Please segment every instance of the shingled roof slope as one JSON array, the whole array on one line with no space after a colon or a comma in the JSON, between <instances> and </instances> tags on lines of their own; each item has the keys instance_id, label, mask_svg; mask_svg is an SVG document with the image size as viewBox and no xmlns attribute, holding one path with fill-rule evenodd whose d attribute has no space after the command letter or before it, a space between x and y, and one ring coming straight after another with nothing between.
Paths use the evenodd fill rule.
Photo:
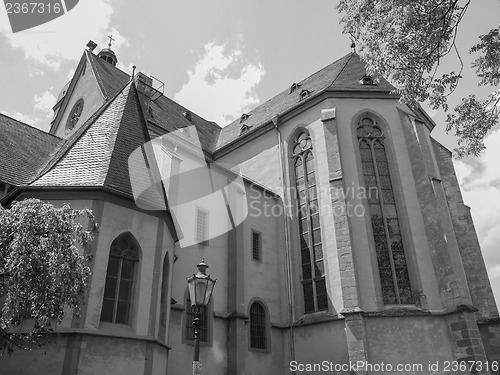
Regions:
<instances>
[{"instance_id":1,"label":"shingled roof slope","mask_svg":"<svg viewBox=\"0 0 500 375\"><path fill-rule=\"evenodd\" d=\"M239 138L242 125L246 125L253 129L257 128L269 122L274 115L285 113L306 101L325 91L364 91L389 92L395 88L382 78L377 85L361 85L358 80L366 74L365 65L356 53L350 53L301 81L297 82L299 87L292 92L290 87L269 100L247 113L247 119L241 122L239 118L221 130L215 149L219 149ZM307 90L311 94L301 101L300 94L303 90Z\"/></svg>"},{"instance_id":2,"label":"shingled roof slope","mask_svg":"<svg viewBox=\"0 0 500 375\"><path fill-rule=\"evenodd\" d=\"M208 121L199 116L162 94L161 96L150 103L151 111L145 115L149 124L151 124L154 132L163 134L181 128L194 125L197 129L201 145L204 150L210 152L214 151L217 140L221 127L214 122ZM114 95L130 80L130 76L126 73L88 51L86 52L91 63L100 87L106 97L108 98ZM187 120L182 114L188 110L191 114L191 120ZM137 92L143 102L147 101L143 93Z\"/></svg>"},{"instance_id":3,"label":"shingled roof slope","mask_svg":"<svg viewBox=\"0 0 500 375\"><path fill-rule=\"evenodd\" d=\"M376 77L378 82L374 85L364 85L360 84L360 80L366 73L365 63L360 58L358 54L352 53L349 61L328 88L329 91L348 91L371 92L382 92L386 93L396 89L396 88L380 75Z\"/></svg>"},{"instance_id":4,"label":"shingled roof slope","mask_svg":"<svg viewBox=\"0 0 500 375\"><path fill-rule=\"evenodd\" d=\"M163 95L156 100L150 103L151 110L146 116L149 124L154 126L153 130L168 132L194 125L196 127L201 145L204 151L213 152L221 129L221 127L214 122L208 121L165 96ZM190 112L190 120L183 115L186 111ZM142 98L145 94L139 93Z\"/></svg>"},{"instance_id":5,"label":"shingled roof slope","mask_svg":"<svg viewBox=\"0 0 500 375\"><path fill-rule=\"evenodd\" d=\"M102 187L134 200L129 173L129 158L133 152L146 144L149 140L148 131L142 114L136 89L134 83L129 83L108 102L72 136L65 143L40 175L31 185L36 186L55 186ZM144 191L141 191L142 207L148 206L152 209L166 209L165 200L160 185L153 183L152 172L143 159L134 165L133 176L140 184Z\"/></svg>"},{"instance_id":6,"label":"shingled roof slope","mask_svg":"<svg viewBox=\"0 0 500 375\"><path fill-rule=\"evenodd\" d=\"M0 113L0 181L9 184L17 186L27 184L46 163L59 147L63 143L62 139L7 116Z\"/></svg>"},{"instance_id":7,"label":"shingled roof slope","mask_svg":"<svg viewBox=\"0 0 500 375\"><path fill-rule=\"evenodd\" d=\"M130 75L117 68L111 64L98 57L89 51L87 49L85 52L95 73L98 84L106 99L109 99L122 89L125 84L130 81Z\"/></svg>"},{"instance_id":8,"label":"shingled roof slope","mask_svg":"<svg viewBox=\"0 0 500 375\"><path fill-rule=\"evenodd\" d=\"M155 184L153 176L155 172L151 170L152 166L144 160L145 149L151 150L146 145L150 140L145 122L142 116L139 100L135 86L136 85L132 85L125 105L116 137L115 145L111 157L109 165L109 170L104 183L104 186L111 190L118 192L130 198L134 198L131 183L132 177L135 183L134 187L141 191L141 207L149 206L158 209L162 208L166 209L163 191L158 183ZM140 158L134 158L129 162L131 154L141 148ZM139 196L139 191L134 192ZM148 157L153 157L150 153Z\"/></svg>"},{"instance_id":9,"label":"shingled roof slope","mask_svg":"<svg viewBox=\"0 0 500 375\"><path fill-rule=\"evenodd\" d=\"M115 142L125 105L131 85L127 85L123 90L116 95L114 99L107 103L90 119L68 139L50 163L46 166L37 179L30 184L34 186L103 186L107 175L112 154L115 147Z\"/></svg>"}]
</instances>

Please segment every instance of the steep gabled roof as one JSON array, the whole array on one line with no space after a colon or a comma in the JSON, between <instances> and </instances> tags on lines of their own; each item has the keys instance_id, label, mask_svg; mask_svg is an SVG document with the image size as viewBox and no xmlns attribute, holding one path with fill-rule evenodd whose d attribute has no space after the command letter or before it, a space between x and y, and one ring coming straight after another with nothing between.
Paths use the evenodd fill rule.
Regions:
<instances>
[{"instance_id":1,"label":"steep gabled roof","mask_svg":"<svg viewBox=\"0 0 500 375\"><path fill-rule=\"evenodd\" d=\"M274 115L279 114L281 115L301 105L310 99L326 91L332 91L343 92L347 91L366 92L378 92L387 93L396 89L383 78L375 85L361 85L359 81L366 73L365 65L356 53L350 53L301 81L294 84L294 90L288 88L269 100L247 113L246 120L242 121L238 119L222 129L215 148L219 149L234 141L239 138L242 124L247 125L251 129L255 129L269 122ZM300 98L302 92L304 97Z\"/></svg>"},{"instance_id":2,"label":"steep gabled roof","mask_svg":"<svg viewBox=\"0 0 500 375\"><path fill-rule=\"evenodd\" d=\"M130 81L130 75L129 75L118 68L98 57L86 49L85 53L95 75L100 88L106 100L112 98L118 91L122 89L125 84Z\"/></svg>"},{"instance_id":3,"label":"steep gabled roof","mask_svg":"<svg viewBox=\"0 0 500 375\"><path fill-rule=\"evenodd\" d=\"M16 186L23 185L29 182L45 164L49 158L53 155L63 142L63 140L57 137L19 121L4 115L0 113L0 182L4 182Z\"/></svg>"}]
</instances>

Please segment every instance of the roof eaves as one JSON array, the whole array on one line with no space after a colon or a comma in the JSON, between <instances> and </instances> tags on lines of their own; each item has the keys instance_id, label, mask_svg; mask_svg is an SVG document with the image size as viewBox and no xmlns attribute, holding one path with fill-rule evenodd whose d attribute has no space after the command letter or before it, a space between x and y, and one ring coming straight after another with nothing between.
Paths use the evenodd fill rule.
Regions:
<instances>
[{"instance_id":1,"label":"roof eaves","mask_svg":"<svg viewBox=\"0 0 500 375\"><path fill-rule=\"evenodd\" d=\"M259 135L261 130L268 125L272 124L274 128L271 117L257 125L255 125L248 131L244 133L240 136L214 150L213 154L214 154L215 159L219 158L217 154L229 148L238 143L243 141L247 142L247 139L253 138ZM279 116L281 122L285 116L286 116L297 110L298 108L303 107L305 110L311 106L311 104L316 104L314 102L327 91L328 87L318 91L313 95L308 97L308 98L296 103L295 105L287 109L280 113L274 114Z\"/></svg>"}]
</instances>

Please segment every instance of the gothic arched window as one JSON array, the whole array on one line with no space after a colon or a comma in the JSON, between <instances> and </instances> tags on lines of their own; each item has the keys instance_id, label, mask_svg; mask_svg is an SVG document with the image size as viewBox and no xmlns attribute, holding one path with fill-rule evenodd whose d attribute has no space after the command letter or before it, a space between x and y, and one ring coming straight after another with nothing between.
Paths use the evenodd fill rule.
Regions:
<instances>
[{"instance_id":1,"label":"gothic arched window","mask_svg":"<svg viewBox=\"0 0 500 375\"><path fill-rule=\"evenodd\" d=\"M265 307L259 302L254 302L250 307L250 348L257 349L267 349L267 321Z\"/></svg>"},{"instance_id":2,"label":"gothic arched window","mask_svg":"<svg viewBox=\"0 0 500 375\"><path fill-rule=\"evenodd\" d=\"M311 138L307 132L303 130L297 134L292 143L292 154L298 210L300 245L303 293L304 299L305 313L328 309L327 291L325 281L324 265L317 191Z\"/></svg>"},{"instance_id":3,"label":"gothic arched window","mask_svg":"<svg viewBox=\"0 0 500 375\"><path fill-rule=\"evenodd\" d=\"M104 295L100 321L124 324L129 324L130 313L135 266L139 259L138 254L138 250L134 245L129 235L124 234L116 238L111 245L105 283Z\"/></svg>"},{"instance_id":4,"label":"gothic arched window","mask_svg":"<svg viewBox=\"0 0 500 375\"><path fill-rule=\"evenodd\" d=\"M387 156L384 144L384 135L381 128L371 118L363 118L358 125L357 131L368 204L368 209L371 220L378 266L382 286L383 302L387 304L410 304L414 303L403 245L389 168Z\"/></svg>"}]
</instances>

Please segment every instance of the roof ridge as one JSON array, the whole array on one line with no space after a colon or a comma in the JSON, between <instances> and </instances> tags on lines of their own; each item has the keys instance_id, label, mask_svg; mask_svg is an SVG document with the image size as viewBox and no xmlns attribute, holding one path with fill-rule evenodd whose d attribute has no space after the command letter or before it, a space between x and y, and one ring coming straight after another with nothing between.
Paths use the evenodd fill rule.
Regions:
<instances>
[{"instance_id":1,"label":"roof ridge","mask_svg":"<svg viewBox=\"0 0 500 375\"><path fill-rule=\"evenodd\" d=\"M322 71L327 69L333 65L349 56L348 62L352 56L352 52L348 54L341 57L334 61L319 69L315 72L306 77L298 82L298 83L302 82L315 75L316 75Z\"/></svg>"},{"instance_id":2,"label":"roof ridge","mask_svg":"<svg viewBox=\"0 0 500 375\"><path fill-rule=\"evenodd\" d=\"M346 63L342 68L338 75L335 78L330 85L318 92L324 91L333 84L345 67L352 57L353 53L352 53L345 55L331 63L330 63L318 70L297 82L299 84L300 84L312 77L325 70L326 70L336 63L349 56L349 58ZM290 89L289 88L281 91L277 94L271 97L250 110L246 113L251 114L255 110L264 105L268 102L272 100L284 92ZM232 121L225 126L226 127L232 124L238 119Z\"/></svg>"},{"instance_id":3,"label":"roof ridge","mask_svg":"<svg viewBox=\"0 0 500 375\"><path fill-rule=\"evenodd\" d=\"M87 59L88 59L96 78L96 80L101 91L106 101L108 97L108 93L106 91L103 81L93 60L93 58L89 57L89 54L93 56L92 52L85 50L85 54Z\"/></svg>"},{"instance_id":4,"label":"roof ridge","mask_svg":"<svg viewBox=\"0 0 500 375\"><path fill-rule=\"evenodd\" d=\"M44 134L44 135L48 135L55 138L59 139L63 139L62 138L47 132L41 129L28 124L24 122L7 115L4 114L0 112L0 115L4 117L8 118L17 122L32 129L34 129Z\"/></svg>"},{"instance_id":5,"label":"roof ridge","mask_svg":"<svg viewBox=\"0 0 500 375\"><path fill-rule=\"evenodd\" d=\"M326 90L334 84L337 79L342 73L355 54L355 52L351 52L351 53L349 56L349 57L344 65L340 70L339 72L333 80L330 85L329 85L323 90ZM344 58L345 58L345 56L340 59L336 61L339 61Z\"/></svg>"},{"instance_id":6,"label":"roof ridge","mask_svg":"<svg viewBox=\"0 0 500 375\"><path fill-rule=\"evenodd\" d=\"M121 90L119 90L111 100L107 100L80 128L62 144L51 159L40 169L40 173L33 177L29 183L29 184L33 184L34 182L42 177L53 169L71 149L76 143L105 111L116 99L132 82L128 82ZM60 151L65 148L64 152L60 152Z\"/></svg>"},{"instance_id":7,"label":"roof ridge","mask_svg":"<svg viewBox=\"0 0 500 375\"><path fill-rule=\"evenodd\" d=\"M101 89L106 100L108 99L110 95L113 95L114 90L110 92L106 85L105 78L101 74L107 74L113 77L113 79L118 79L117 75L122 77L125 76L127 81L130 81L131 75L119 68L99 58L98 56L87 50L86 51L87 57L91 64L92 68L96 75L96 79L100 88Z\"/></svg>"},{"instance_id":8,"label":"roof ridge","mask_svg":"<svg viewBox=\"0 0 500 375\"><path fill-rule=\"evenodd\" d=\"M141 147L150 140L146 122L142 112L142 108L137 93L137 89L134 84L131 84L123 103L123 108L119 119L116 125L116 130L112 142L109 143L109 159L106 166L103 181L103 185L111 189L124 193L133 198L133 192L129 175L128 166L123 167L123 163L128 164L131 154L126 153L129 151L134 152L129 149L131 144L136 143L132 148ZM136 121L130 119L136 115ZM124 152L126 160L124 162ZM126 177L122 176L126 172ZM128 187L131 191L126 191ZM134 133L130 133L131 129Z\"/></svg>"}]
</instances>

